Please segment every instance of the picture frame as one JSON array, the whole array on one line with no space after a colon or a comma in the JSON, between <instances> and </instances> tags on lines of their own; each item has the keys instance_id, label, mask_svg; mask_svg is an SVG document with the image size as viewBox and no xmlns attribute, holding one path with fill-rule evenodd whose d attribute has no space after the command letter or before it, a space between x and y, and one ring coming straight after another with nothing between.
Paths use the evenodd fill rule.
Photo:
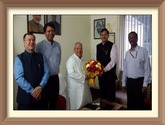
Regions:
<instances>
[{"instance_id":1,"label":"picture frame","mask_svg":"<svg viewBox=\"0 0 165 125\"><path fill-rule=\"evenodd\" d=\"M110 32L109 35L109 41L113 42L114 44L115 42L115 32Z\"/></svg>"},{"instance_id":2,"label":"picture frame","mask_svg":"<svg viewBox=\"0 0 165 125\"><path fill-rule=\"evenodd\" d=\"M95 19L94 22L94 39L100 39L100 32L104 27L105 29L106 19L104 18L100 18L102 19Z\"/></svg>"},{"instance_id":3,"label":"picture frame","mask_svg":"<svg viewBox=\"0 0 165 125\"><path fill-rule=\"evenodd\" d=\"M52 23L54 25L55 29L55 34L57 35L61 35L61 15L45 15L45 24L48 23Z\"/></svg>"},{"instance_id":4,"label":"picture frame","mask_svg":"<svg viewBox=\"0 0 165 125\"><path fill-rule=\"evenodd\" d=\"M38 33L39 34L43 34L44 32L45 19L44 15L27 15L27 32Z\"/></svg>"}]
</instances>

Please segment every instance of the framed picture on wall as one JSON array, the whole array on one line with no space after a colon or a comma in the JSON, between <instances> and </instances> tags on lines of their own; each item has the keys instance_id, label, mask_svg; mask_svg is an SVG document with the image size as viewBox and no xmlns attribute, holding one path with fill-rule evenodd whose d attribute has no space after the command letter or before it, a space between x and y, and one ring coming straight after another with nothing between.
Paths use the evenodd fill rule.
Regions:
<instances>
[{"instance_id":1,"label":"framed picture on wall","mask_svg":"<svg viewBox=\"0 0 165 125\"><path fill-rule=\"evenodd\" d=\"M105 18L101 18L103 19L98 19L94 20L94 39L100 39L100 32L104 27L105 29L105 20L106 22Z\"/></svg>"},{"instance_id":2,"label":"framed picture on wall","mask_svg":"<svg viewBox=\"0 0 165 125\"><path fill-rule=\"evenodd\" d=\"M45 24L45 20L44 15L27 15L27 29L28 31L26 32L40 33L42 33L40 34L44 33L44 29L43 28Z\"/></svg>"},{"instance_id":3,"label":"framed picture on wall","mask_svg":"<svg viewBox=\"0 0 165 125\"><path fill-rule=\"evenodd\" d=\"M61 35L61 15L45 15L45 24L48 23L50 23L54 25L55 29L55 34L57 35Z\"/></svg>"},{"instance_id":4,"label":"framed picture on wall","mask_svg":"<svg viewBox=\"0 0 165 125\"><path fill-rule=\"evenodd\" d=\"M114 44L115 42L115 32L110 32L109 35L109 41L113 42Z\"/></svg>"}]
</instances>

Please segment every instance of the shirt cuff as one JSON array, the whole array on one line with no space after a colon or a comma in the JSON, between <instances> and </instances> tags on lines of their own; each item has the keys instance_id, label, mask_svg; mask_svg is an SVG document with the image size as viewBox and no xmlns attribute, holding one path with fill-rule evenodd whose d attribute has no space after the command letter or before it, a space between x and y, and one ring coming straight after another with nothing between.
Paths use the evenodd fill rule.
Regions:
<instances>
[{"instance_id":1,"label":"shirt cuff","mask_svg":"<svg viewBox=\"0 0 165 125\"><path fill-rule=\"evenodd\" d=\"M122 87L123 85L125 88L126 84L127 83L122 83Z\"/></svg>"},{"instance_id":2,"label":"shirt cuff","mask_svg":"<svg viewBox=\"0 0 165 125\"><path fill-rule=\"evenodd\" d=\"M32 95L33 90L34 91L33 87L30 92Z\"/></svg>"},{"instance_id":3,"label":"shirt cuff","mask_svg":"<svg viewBox=\"0 0 165 125\"><path fill-rule=\"evenodd\" d=\"M44 86L42 85L39 85L43 90Z\"/></svg>"},{"instance_id":4,"label":"shirt cuff","mask_svg":"<svg viewBox=\"0 0 165 125\"><path fill-rule=\"evenodd\" d=\"M146 87L148 86L148 83L143 83L143 86Z\"/></svg>"}]
</instances>

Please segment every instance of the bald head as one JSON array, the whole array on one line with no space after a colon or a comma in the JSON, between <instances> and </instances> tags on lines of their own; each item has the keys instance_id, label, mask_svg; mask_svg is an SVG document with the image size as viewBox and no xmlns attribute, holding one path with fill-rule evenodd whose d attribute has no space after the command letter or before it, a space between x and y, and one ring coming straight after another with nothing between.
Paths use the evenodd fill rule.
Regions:
<instances>
[{"instance_id":1,"label":"bald head","mask_svg":"<svg viewBox=\"0 0 165 125\"><path fill-rule=\"evenodd\" d=\"M76 42L74 45L74 47L78 46L82 46L82 43L80 42Z\"/></svg>"},{"instance_id":2,"label":"bald head","mask_svg":"<svg viewBox=\"0 0 165 125\"><path fill-rule=\"evenodd\" d=\"M83 52L83 47L81 42L76 42L74 46L74 52L81 60Z\"/></svg>"}]
</instances>

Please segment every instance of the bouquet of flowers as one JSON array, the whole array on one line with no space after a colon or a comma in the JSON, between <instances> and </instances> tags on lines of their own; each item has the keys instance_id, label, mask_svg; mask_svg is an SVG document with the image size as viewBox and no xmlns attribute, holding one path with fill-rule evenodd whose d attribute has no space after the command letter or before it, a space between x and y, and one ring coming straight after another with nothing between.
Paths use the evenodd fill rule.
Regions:
<instances>
[{"instance_id":1,"label":"bouquet of flowers","mask_svg":"<svg viewBox=\"0 0 165 125\"><path fill-rule=\"evenodd\" d=\"M90 78L88 80L89 85L92 86L96 86L95 79L95 77L101 75L103 72L103 67L100 62L99 62L95 60L88 60L90 61L86 62L84 67L85 71L87 74L87 76L88 74Z\"/></svg>"}]
</instances>

